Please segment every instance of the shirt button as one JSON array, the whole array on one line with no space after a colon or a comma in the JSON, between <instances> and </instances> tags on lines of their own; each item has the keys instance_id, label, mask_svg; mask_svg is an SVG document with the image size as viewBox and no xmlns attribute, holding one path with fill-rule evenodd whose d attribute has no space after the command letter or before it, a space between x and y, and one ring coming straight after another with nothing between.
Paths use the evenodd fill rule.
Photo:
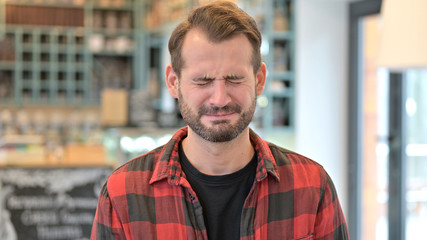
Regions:
<instances>
[{"instance_id":1,"label":"shirt button","mask_svg":"<svg viewBox=\"0 0 427 240\"><path fill-rule=\"evenodd\" d=\"M195 199L194 195L190 194L190 197L191 201L194 201Z\"/></svg>"}]
</instances>

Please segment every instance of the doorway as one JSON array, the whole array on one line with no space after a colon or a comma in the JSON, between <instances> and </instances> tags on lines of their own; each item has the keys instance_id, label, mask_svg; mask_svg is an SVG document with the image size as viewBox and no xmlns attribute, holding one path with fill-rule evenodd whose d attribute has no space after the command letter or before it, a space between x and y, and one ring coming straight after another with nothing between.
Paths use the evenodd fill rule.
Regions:
<instances>
[{"instance_id":1,"label":"doorway","mask_svg":"<svg viewBox=\"0 0 427 240\"><path fill-rule=\"evenodd\" d=\"M349 131L349 187L350 191L349 200L349 215L347 219L350 231L351 239L418 239L427 223L427 175L422 173L427 172L427 95L422 93L427 92L427 71L417 70L409 70L398 72L393 72L377 67L376 63L381 26L381 18L380 13L381 1L368 0L350 4L350 48Z\"/></svg>"}]
</instances>

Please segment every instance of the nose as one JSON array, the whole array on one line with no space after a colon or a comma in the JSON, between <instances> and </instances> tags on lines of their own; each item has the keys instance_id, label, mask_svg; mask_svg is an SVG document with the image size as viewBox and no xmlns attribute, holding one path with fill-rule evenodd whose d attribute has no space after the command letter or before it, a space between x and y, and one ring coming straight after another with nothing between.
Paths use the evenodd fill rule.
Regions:
<instances>
[{"instance_id":1,"label":"nose","mask_svg":"<svg viewBox=\"0 0 427 240\"><path fill-rule=\"evenodd\" d=\"M212 90L211 95L209 99L209 104L218 107L223 107L227 105L231 102L231 98L228 92L226 81L221 79L216 79L213 84L212 87L211 92Z\"/></svg>"}]
</instances>

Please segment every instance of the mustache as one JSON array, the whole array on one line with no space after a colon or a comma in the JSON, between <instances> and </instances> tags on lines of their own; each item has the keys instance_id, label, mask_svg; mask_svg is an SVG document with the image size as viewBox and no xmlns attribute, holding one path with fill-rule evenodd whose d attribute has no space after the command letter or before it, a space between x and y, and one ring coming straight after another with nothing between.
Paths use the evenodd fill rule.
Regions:
<instances>
[{"instance_id":1,"label":"mustache","mask_svg":"<svg viewBox=\"0 0 427 240\"><path fill-rule=\"evenodd\" d=\"M242 109L242 107L241 106L237 104L232 104L234 105L227 105L223 107L219 107L215 106L210 107L203 105L201 108L200 106L199 112L198 110L199 115L209 114L228 113L233 113L233 112L237 113L241 113Z\"/></svg>"}]
</instances>

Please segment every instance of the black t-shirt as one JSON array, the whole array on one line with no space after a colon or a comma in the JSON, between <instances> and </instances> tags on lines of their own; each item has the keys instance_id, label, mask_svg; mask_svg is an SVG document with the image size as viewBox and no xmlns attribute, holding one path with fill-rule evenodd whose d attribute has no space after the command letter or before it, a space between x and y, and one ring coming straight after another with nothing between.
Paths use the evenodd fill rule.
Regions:
<instances>
[{"instance_id":1,"label":"black t-shirt","mask_svg":"<svg viewBox=\"0 0 427 240\"><path fill-rule=\"evenodd\" d=\"M243 205L246 198L253 184L256 170L256 154L252 159L245 167L233 173L219 176L206 175L197 170L189 161L183 151L182 144L180 144L179 153L183 170L185 173L189 182L199 199L203 209L203 213L208 235L208 239L213 240L217 239L224 240L232 239L235 240L240 238L240 223Z\"/></svg>"}]
</instances>

